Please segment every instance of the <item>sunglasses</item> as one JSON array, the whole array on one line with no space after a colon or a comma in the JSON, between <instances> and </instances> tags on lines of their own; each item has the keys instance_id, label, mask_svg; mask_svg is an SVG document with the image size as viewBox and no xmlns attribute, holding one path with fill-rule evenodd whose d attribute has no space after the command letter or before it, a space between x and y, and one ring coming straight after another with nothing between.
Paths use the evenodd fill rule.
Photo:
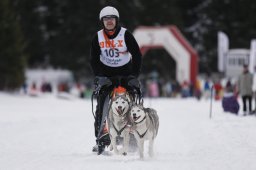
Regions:
<instances>
[{"instance_id":1,"label":"sunglasses","mask_svg":"<svg viewBox=\"0 0 256 170\"><path fill-rule=\"evenodd\" d=\"M103 17L103 21L106 21L115 20L115 17Z\"/></svg>"}]
</instances>

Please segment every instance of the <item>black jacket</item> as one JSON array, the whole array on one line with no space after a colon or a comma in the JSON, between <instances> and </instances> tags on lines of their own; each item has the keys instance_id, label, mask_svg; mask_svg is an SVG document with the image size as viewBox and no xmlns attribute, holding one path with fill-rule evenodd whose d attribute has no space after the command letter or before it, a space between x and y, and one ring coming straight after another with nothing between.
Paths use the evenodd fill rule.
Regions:
<instances>
[{"instance_id":1,"label":"black jacket","mask_svg":"<svg viewBox=\"0 0 256 170\"><path fill-rule=\"evenodd\" d=\"M132 75L136 77L139 75L141 67L141 63L142 57L139 47L134 37L130 32L126 30L124 37L128 52L132 55L132 58L130 62L122 66L118 67L110 67L106 65L103 64L100 60L100 56L101 52L98 40L98 34L95 35L92 41L91 48L91 57L90 62L92 70L95 76L105 76L109 77L118 76L127 76ZM122 27L118 27L116 32L111 36L110 37L107 33L109 39L112 39L116 37L120 31Z\"/></svg>"}]
</instances>

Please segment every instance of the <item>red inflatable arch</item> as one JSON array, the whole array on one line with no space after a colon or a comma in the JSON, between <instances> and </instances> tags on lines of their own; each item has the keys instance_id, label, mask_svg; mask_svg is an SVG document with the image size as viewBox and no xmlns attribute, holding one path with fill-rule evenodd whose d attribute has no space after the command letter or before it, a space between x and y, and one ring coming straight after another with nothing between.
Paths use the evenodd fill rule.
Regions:
<instances>
[{"instance_id":1,"label":"red inflatable arch","mask_svg":"<svg viewBox=\"0 0 256 170\"><path fill-rule=\"evenodd\" d=\"M160 48L164 48L176 62L176 77L179 83L183 83L185 81L195 83L197 75L198 69L198 55L194 48L193 48L183 36L176 26L153 27L140 26L133 33L140 47L143 56L149 49Z\"/></svg>"}]
</instances>

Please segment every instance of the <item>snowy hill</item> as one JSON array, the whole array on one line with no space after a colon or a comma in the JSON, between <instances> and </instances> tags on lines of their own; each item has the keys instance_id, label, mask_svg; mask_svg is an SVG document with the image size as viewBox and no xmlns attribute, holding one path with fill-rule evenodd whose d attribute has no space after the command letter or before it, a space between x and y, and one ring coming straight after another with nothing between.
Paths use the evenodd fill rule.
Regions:
<instances>
[{"instance_id":1,"label":"snowy hill","mask_svg":"<svg viewBox=\"0 0 256 170\"><path fill-rule=\"evenodd\" d=\"M233 114L223 113L220 102L213 102L213 118L209 120L209 113L210 101L198 101L194 99L145 99L145 106L150 106L157 109L160 121L159 133L155 142L155 158L149 158L146 152L144 161L139 159L138 153L130 153L126 156L118 156L111 152L99 156L91 152L92 147L95 143L93 124L93 117L91 111L91 104L90 100L84 100L73 98L69 100L59 99L54 96L47 96L35 97L11 95L0 92L0 170L88 170L86 169L102 170L108 168L112 170L118 169L129 170L143 169L152 170L238 170L256 170L256 116L251 116L245 117L231 115Z\"/></svg>"}]
</instances>

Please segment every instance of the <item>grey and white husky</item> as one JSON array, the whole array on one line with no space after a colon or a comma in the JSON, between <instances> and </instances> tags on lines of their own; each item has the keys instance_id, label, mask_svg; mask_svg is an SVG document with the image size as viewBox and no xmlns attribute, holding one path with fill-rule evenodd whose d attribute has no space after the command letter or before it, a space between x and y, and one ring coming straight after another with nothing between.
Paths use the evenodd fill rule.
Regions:
<instances>
[{"instance_id":1,"label":"grey and white husky","mask_svg":"<svg viewBox=\"0 0 256 170\"><path fill-rule=\"evenodd\" d=\"M130 128L129 114L130 106L130 101L129 96L124 94L125 95L118 95L113 98L108 118L108 124L110 137L111 141L110 150L114 149L115 154L121 154L126 155L128 151L129 142L130 138L129 136ZM117 137L123 137L123 146L122 150L118 150L117 145Z\"/></svg>"},{"instance_id":2,"label":"grey and white husky","mask_svg":"<svg viewBox=\"0 0 256 170\"><path fill-rule=\"evenodd\" d=\"M144 142L149 139L149 156L152 157L154 153L153 150L154 140L156 137L158 132L159 124L159 118L157 114L156 110L155 110L151 108L144 108L142 104L134 104L131 108L130 115L132 119L133 123L132 128L131 128L136 139L139 150L140 158L143 159L144 157Z\"/></svg>"}]
</instances>

